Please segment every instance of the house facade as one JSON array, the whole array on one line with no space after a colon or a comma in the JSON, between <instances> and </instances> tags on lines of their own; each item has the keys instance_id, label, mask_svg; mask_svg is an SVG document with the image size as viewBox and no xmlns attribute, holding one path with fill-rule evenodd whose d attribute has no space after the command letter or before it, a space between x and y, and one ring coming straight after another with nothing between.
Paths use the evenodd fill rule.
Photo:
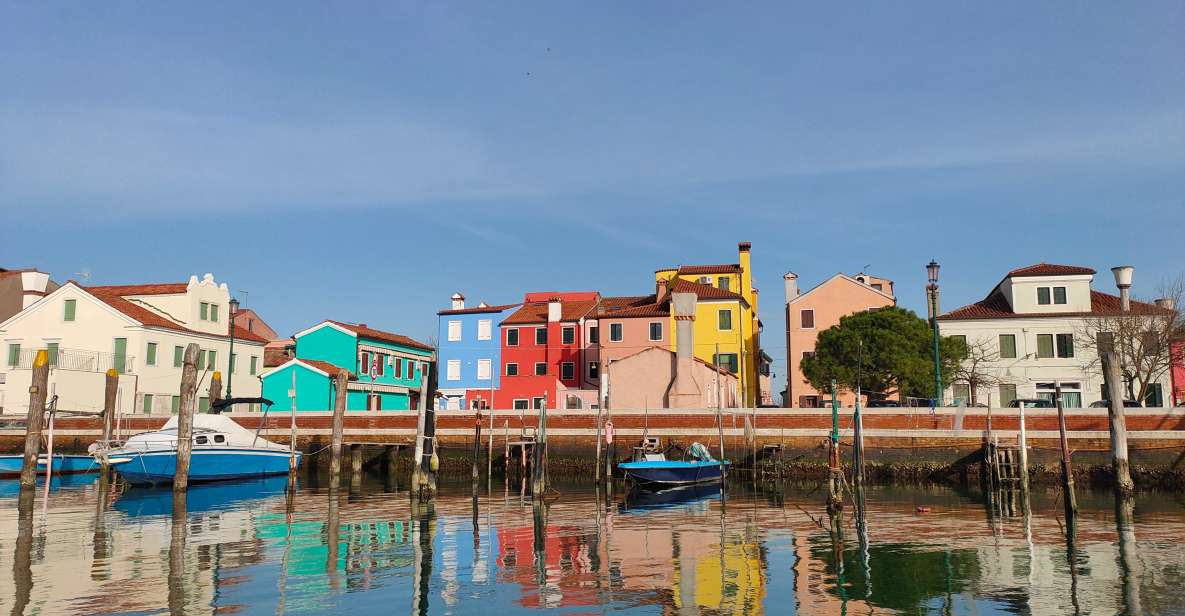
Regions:
<instances>
[{"instance_id":1,"label":"house facade","mask_svg":"<svg viewBox=\"0 0 1185 616\"><path fill-rule=\"evenodd\" d=\"M546 401L548 408L586 408L596 403L597 390L581 386L589 382L588 350L593 344L588 341L592 331L597 331L591 323L601 302L600 294L593 291L579 292L543 292L527 293L521 306L502 321L500 328L501 360L500 386L495 392L495 408L535 409Z\"/></svg>"},{"instance_id":2,"label":"house facade","mask_svg":"<svg viewBox=\"0 0 1185 616\"><path fill-rule=\"evenodd\" d=\"M992 385L976 388L975 402L992 406L1006 406L1015 399L1054 399L1054 388L1061 385L1063 405L1069 408L1084 407L1104 399L1102 371L1088 331L1099 319L1117 318L1131 315L1164 316L1165 308L1133 300L1125 310L1123 298L1091 289L1095 270L1085 267L1042 263L1010 271L981 301L940 315L938 319L942 336L961 338L981 360L981 371ZM1155 383L1145 404L1151 406L1162 406L1169 402L1170 376L1167 370L1160 383ZM970 382L955 382L945 393L946 403L971 402L972 395Z\"/></svg>"},{"instance_id":3,"label":"house facade","mask_svg":"<svg viewBox=\"0 0 1185 616\"><path fill-rule=\"evenodd\" d=\"M499 389L501 381L501 361L500 322L520 304L490 306L484 303L466 308L464 295L457 293L451 297L451 308L438 312L437 359L440 370L436 373L437 385L437 407L441 409L460 409L478 405L487 409L493 400L492 390Z\"/></svg>"},{"instance_id":4,"label":"house facade","mask_svg":"<svg viewBox=\"0 0 1185 616\"><path fill-rule=\"evenodd\" d=\"M168 414L178 412L183 353L190 342L200 345L197 411L207 410L210 376L220 371L225 389L229 381L236 397L259 397L264 339L250 332L236 330L233 360L230 346L228 310L230 295L226 283L216 283L210 273L199 279L193 275L187 283L84 287L70 280L0 324L0 338L4 355L0 370L0 405L5 413L26 413L32 363L38 349L47 349L51 364L50 387L61 409L95 411L103 408L105 371L113 369L120 373L117 406L121 413Z\"/></svg>"},{"instance_id":5,"label":"house facade","mask_svg":"<svg viewBox=\"0 0 1185 616\"><path fill-rule=\"evenodd\" d=\"M805 378L801 368L802 360L814 354L819 333L838 324L842 316L896 305L892 281L862 273L851 276L839 273L803 293L799 291L797 274L791 272L784 275L787 358L786 390L783 403L787 407L814 408L830 405L831 393L816 391ZM842 391L838 397L842 406L854 405L855 393Z\"/></svg>"},{"instance_id":6,"label":"house facade","mask_svg":"<svg viewBox=\"0 0 1185 616\"><path fill-rule=\"evenodd\" d=\"M295 334L295 358L270 369L262 375L263 395L275 403L272 409L280 411L324 411L333 409L336 397L335 377L343 369L350 374L347 384L346 410L401 411L415 409L422 395L422 375L432 375L435 353L431 346L402 335L374 329L366 325L327 320Z\"/></svg>"}]
</instances>

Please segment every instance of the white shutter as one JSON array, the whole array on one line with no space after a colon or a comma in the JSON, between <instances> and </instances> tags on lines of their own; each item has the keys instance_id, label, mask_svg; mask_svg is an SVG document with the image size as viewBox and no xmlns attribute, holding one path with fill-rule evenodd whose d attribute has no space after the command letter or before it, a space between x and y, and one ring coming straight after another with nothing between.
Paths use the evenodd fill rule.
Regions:
<instances>
[{"instance_id":1,"label":"white shutter","mask_svg":"<svg viewBox=\"0 0 1185 616\"><path fill-rule=\"evenodd\" d=\"M492 336L492 322L488 319L478 321L478 333L477 331L478 340L490 340Z\"/></svg>"},{"instance_id":2,"label":"white shutter","mask_svg":"<svg viewBox=\"0 0 1185 616\"><path fill-rule=\"evenodd\" d=\"M479 359L477 366L477 380L489 380L491 377L491 359Z\"/></svg>"},{"instance_id":3,"label":"white shutter","mask_svg":"<svg viewBox=\"0 0 1185 616\"><path fill-rule=\"evenodd\" d=\"M462 323L458 320L448 321L448 341L460 341L462 334Z\"/></svg>"},{"instance_id":4,"label":"white shutter","mask_svg":"<svg viewBox=\"0 0 1185 616\"><path fill-rule=\"evenodd\" d=\"M447 365L447 370L446 379L450 381L455 381L460 380L461 364L460 360L448 360Z\"/></svg>"}]
</instances>

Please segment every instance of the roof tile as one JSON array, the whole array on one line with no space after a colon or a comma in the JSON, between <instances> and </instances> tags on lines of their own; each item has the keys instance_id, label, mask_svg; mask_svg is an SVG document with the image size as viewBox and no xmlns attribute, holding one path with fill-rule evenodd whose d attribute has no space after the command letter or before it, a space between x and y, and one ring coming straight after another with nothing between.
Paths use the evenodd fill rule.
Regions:
<instances>
[{"instance_id":1,"label":"roof tile","mask_svg":"<svg viewBox=\"0 0 1185 616\"><path fill-rule=\"evenodd\" d=\"M1145 315L1164 315L1171 314L1170 310L1148 303L1132 300L1129 313L1122 310L1121 300L1118 296L1091 290L1091 312L1085 312L1014 313L1003 295L997 288L988 297L981 301L944 314L939 317L939 321L1014 318L1075 317L1094 317L1121 316L1126 314Z\"/></svg>"},{"instance_id":2,"label":"roof tile","mask_svg":"<svg viewBox=\"0 0 1185 616\"><path fill-rule=\"evenodd\" d=\"M428 351L433 351L434 347L425 343L417 341L409 337L399 334L378 330L362 325L329 320L329 322L349 330L360 336L390 343L397 344Z\"/></svg>"},{"instance_id":3,"label":"roof tile","mask_svg":"<svg viewBox=\"0 0 1185 616\"><path fill-rule=\"evenodd\" d=\"M1037 264L1016 269L1009 272L1008 277L1030 277L1047 276L1070 275L1091 275L1096 274L1096 270L1086 267L1046 263L1042 262Z\"/></svg>"}]
</instances>

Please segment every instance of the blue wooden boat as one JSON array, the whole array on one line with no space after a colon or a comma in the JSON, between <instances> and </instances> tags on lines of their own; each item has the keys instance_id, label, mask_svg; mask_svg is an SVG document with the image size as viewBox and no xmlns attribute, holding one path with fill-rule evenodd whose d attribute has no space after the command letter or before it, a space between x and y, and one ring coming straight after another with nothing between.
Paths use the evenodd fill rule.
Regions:
<instances>
[{"instance_id":1,"label":"blue wooden boat","mask_svg":"<svg viewBox=\"0 0 1185 616\"><path fill-rule=\"evenodd\" d=\"M99 467L93 457L85 455L54 454L52 469L53 475L80 474L98 472ZM12 455L0 455L0 478L8 478L19 477L23 461L23 455L14 454ZM41 454L38 459L37 474L44 475L46 471L47 455Z\"/></svg>"},{"instance_id":2,"label":"blue wooden boat","mask_svg":"<svg viewBox=\"0 0 1185 616\"><path fill-rule=\"evenodd\" d=\"M691 459L685 460L668 460L663 453L642 453L633 461L618 464L618 468L625 474L626 478L639 485L660 487L721 481L730 462L712 459L705 446L699 443L694 443L688 451Z\"/></svg>"},{"instance_id":3,"label":"blue wooden boat","mask_svg":"<svg viewBox=\"0 0 1185 616\"><path fill-rule=\"evenodd\" d=\"M259 437L258 433L245 429L229 418L218 414L199 414L194 416L189 477L190 483L252 478L289 473L290 447L272 443ZM134 435L119 447L98 449L94 453L97 458L106 457L114 470L130 483L137 485L171 483L175 474L177 457L177 417L172 417L161 430ZM296 451L296 461L298 468L301 461L301 454Z\"/></svg>"}]
</instances>

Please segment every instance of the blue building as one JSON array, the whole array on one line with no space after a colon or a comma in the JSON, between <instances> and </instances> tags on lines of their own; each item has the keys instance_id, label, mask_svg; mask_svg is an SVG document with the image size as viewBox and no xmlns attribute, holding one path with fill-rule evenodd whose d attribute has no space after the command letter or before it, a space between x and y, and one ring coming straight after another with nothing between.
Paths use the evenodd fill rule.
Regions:
<instances>
[{"instance_id":1,"label":"blue building","mask_svg":"<svg viewBox=\"0 0 1185 616\"><path fill-rule=\"evenodd\" d=\"M437 400L439 408L452 409L471 408L477 405L479 396L481 406L488 407L492 396L491 390L498 389L500 381L500 323L510 311L517 308L519 304L491 306L483 303L475 307L466 308L464 295L457 293L452 296L451 308L438 312L438 343Z\"/></svg>"},{"instance_id":2,"label":"blue building","mask_svg":"<svg viewBox=\"0 0 1185 616\"><path fill-rule=\"evenodd\" d=\"M295 401L296 411L321 411L333 409L335 397L333 378L342 368L350 373L347 388L347 410L414 410L422 394L422 377L426 371L431 379L435 355L433 347L402 335L373 329L364 324L352 324L328 320L295 334L295 358L262 374L262 395L274 402L273 410L282 411L291 410Z\"/></svg>"}]
</instances>

